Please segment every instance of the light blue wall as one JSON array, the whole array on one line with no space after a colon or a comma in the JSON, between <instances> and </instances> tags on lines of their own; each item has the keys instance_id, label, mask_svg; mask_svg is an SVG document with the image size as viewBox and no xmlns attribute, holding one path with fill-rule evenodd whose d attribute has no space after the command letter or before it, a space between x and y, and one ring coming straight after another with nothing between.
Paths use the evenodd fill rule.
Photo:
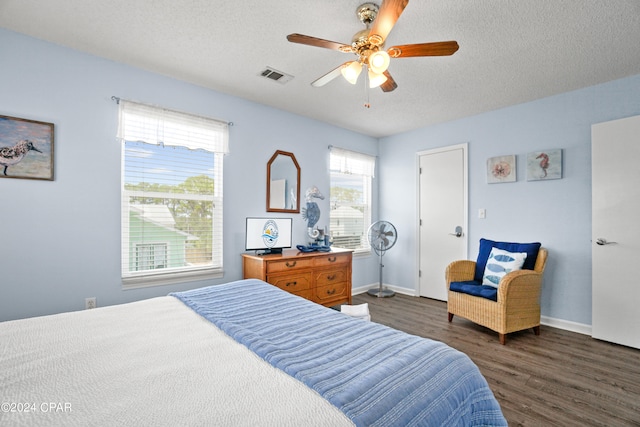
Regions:
<instances>
[{"instance_id":1,"label":"light blue wall","mask_svg":"<svg viewBox=\"0 0 640 427\"><path fill-rule=\"evenodd\" d=\"M84 309L84 298L96 296L99 307L167 294L172 291L240 279L242 275L240 254L244 251L244 222L246 216L266 216L266 163L277 149L295 153L301 168L301 190L316 184L325 193L329 193L328 144L377 155L377 143L375 139L254 103L0 29L0 114L55 123L55 180L51 182L0 178L0 320ZM224 160L224 278L219 280L123 291L120 279L120 146L115 140L117 125L117 104L110 98L115 96L231 121L235 124L230 129L230 153ZM354 287L374 283L375 258L367 257L354 260ZM294 244L305 243L305 224L300 215L294 215ZM328 225L329 197L320 203L322 215L318 225Z\"/></svg>"},{"instance_id":2,"label":"light blue wall","mask_svg":"<svg viewBox=\"0 0 640 427\"><path fill-rule=\"evenodd\" d=\"M416 152L432 148L468 142L470 171L470 258L476 257L478 239L540 240L551 252L542 295L543 315L589 325L591 321L591 240L590 126L594 123L640 114L640 75L545 99L385 138L380 141L335 127L0 29L0 114L55 123L55 182L0 178L0 320L83 309L85 297L97 297L100 307L240 278L245 216L265 216L266 163L276 149L294 152L302 170L301 192L312 185L329 192L328 144L380 156L373 194L381 197L374 205L374 217L393 221L401 236L395 248L385 254L385 282L414 293L416 282L417 221ZM224 240L225 277L219 280L123 291L120 280L120 148L115 139L118 106L110 99L112 95L235 122L230 132L231 152L225 159ZM556 181L526 182L524 159L528 152L562 147L564 158L564 178ZM515 184L485 184L486 158L506 154L517 154L518 180ZM354 288L378 283L378 270L375 256L354 259ZM300 215L294 215L294 243L305 243L305 224ZM318 225L328 225L328 198L321 202L322 217ZM478 208L487 208L486 220L477 219Z\"/></svg>"},{"instance_id":3,"label":"light blue wall","mask_svg":"<svg viewBox=\"0 0 640 427\"><path fill-rule=\"evenodd\" d=\"M395 286L416 289L417 260L415 254L418 249L417 234L417 180L416 153L427 149L469 142L469 258L476 259L479 238L516 241L540 241L550 252L542 293L542 315L587 325L591 323L591 124L640 114L640 75L627 78L555 96L382 139L379 144L380 166L380 218L393 221L402 237L391 251L387 252L385 266L385 281ZM534 150L563 149L563 179L527 182L526 177L526 154ZM517 154L517 183L486 184L486 160L492 156ZM479 208L487 209L486 219L477 219Z\"/></svg>"}]
</instances>

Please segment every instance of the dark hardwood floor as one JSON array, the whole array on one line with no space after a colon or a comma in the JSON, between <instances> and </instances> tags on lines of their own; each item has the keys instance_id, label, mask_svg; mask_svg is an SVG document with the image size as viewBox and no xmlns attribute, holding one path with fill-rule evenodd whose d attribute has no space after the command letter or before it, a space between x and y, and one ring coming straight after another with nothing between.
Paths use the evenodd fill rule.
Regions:
<instances>
[{"instance_id":1,"label":"dark hardwood floor","mask_svg":"<svg viewBox=\"0 0 640 427\"><path fill-rule=\"evenodd\" d=\"M596 340L588 336L541 325L541 336L535 336L532 330L508 334L506 346L500 345L497 333L459 317L448 323L446 303L425 298L397 295L391 298L378 298L363 294L353 296L353 304L368 303L373 321L419 336L441 341L466 354L476 363L495 395L510 426L640 426L640 350Z\"/></svg>"}]
</instances>

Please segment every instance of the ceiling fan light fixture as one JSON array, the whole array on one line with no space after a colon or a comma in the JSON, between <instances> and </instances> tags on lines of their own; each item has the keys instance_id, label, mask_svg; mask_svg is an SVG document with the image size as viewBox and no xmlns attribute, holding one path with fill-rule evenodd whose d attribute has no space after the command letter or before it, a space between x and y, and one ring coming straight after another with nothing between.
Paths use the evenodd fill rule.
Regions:
<instances>
[{"instance_id":1,"label":"ceiling fan light fixture","mask_svg":"<svg viewBox=\"0 0 640 427\"><path fill-rule=\"evenodd\" d=\"M390 58L395 58L447 56L456 52L460 46L455 40L448 41L399 45L384 49L385 42L392 29L408 4L409 0L382 0L379 7L374 3L363 3L356 10L358 18L364 25L365 29L358 32L353 36L350 45L343 43L295 33L286 36L289 42L339 51L343 53L351 53L356 55L357 60L343 63L313 82L311 86L318 87L323 86L341 74L350 83L355 85L363 68L366 68L364 75L364 88L367 95L369 87L380 87L383 92L387 93L395 90L398 86L388 69ZM365 106L370 107L368 97Z\"/></svg>"},{"instance_id":2,"label":"ceiling fan light fixture","mask_svg":"<svg viewBox=\"0 0 640 427\"><path fill-rule=\"evenodd\" d=\"M381 74L385 72L388 68L390 61L390 57L387 52L382 50L378 50L370 55L368 59L369 67L373 72L377 74Z\"/></svg>"},{"instance_id":3,"label":"ceiling fan light fixture","mask_svg":"<svg viewBox=\"0 0 640 427\"><path fill-rule=\"evenodd\" d=\"M355 85L360 74L362 70L362 64L357 61L353 61L347 65L340 70L344 78L351 84Z\"/></svg>"},{"instance_id":4,"label":"ceiling fan light fixture","mask_svg":"<svg viewBox=\"0 0 640 427\"><path fill-rule=\"evenodd\" d=\"M369 69L368 73L369 81L369 86L370 88L374 88L378 87L387 81L388 79L386 75L373 72L373 70Z\"/></svg>"}]
</instances>

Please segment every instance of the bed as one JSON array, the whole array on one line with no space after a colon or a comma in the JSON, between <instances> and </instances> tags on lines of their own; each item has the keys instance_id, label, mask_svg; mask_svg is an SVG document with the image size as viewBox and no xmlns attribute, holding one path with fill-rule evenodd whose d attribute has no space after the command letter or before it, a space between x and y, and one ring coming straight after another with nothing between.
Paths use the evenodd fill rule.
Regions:
<instances>
[{"instance_id":1,"label":"bed","mask_svg":"<svg viewBox=\"0 0 640 427\"><path fill-rule=\"evenodd\" d=\"M363 426L422 425L444 426L507 425L498 404L480 371L467 356L445 344L411 335L326 308L283 291L260 280L248 279L120 305L0 323L0 425L101 425Z\"/></svg>"}]
</instances>

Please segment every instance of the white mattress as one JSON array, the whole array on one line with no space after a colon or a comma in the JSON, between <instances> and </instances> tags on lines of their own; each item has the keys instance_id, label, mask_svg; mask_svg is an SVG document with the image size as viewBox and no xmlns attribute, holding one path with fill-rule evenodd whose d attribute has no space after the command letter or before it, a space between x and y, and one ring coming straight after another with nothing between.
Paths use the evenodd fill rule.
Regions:
<instances>
[{"instance_id":1,"label":"white mattress","mask_svg":"<svg viewBox=\"0 0 640 427\"><path fill-rule=\"evenodd\" d=\"M57 425L65 426L114 425L139 426L148 425L267 426L353 426L352 422L334 406L296 379L273 367L174 298L167 296L128 304L70 313L0 323L0 426Z\"/></svg>"}]
</instances>

